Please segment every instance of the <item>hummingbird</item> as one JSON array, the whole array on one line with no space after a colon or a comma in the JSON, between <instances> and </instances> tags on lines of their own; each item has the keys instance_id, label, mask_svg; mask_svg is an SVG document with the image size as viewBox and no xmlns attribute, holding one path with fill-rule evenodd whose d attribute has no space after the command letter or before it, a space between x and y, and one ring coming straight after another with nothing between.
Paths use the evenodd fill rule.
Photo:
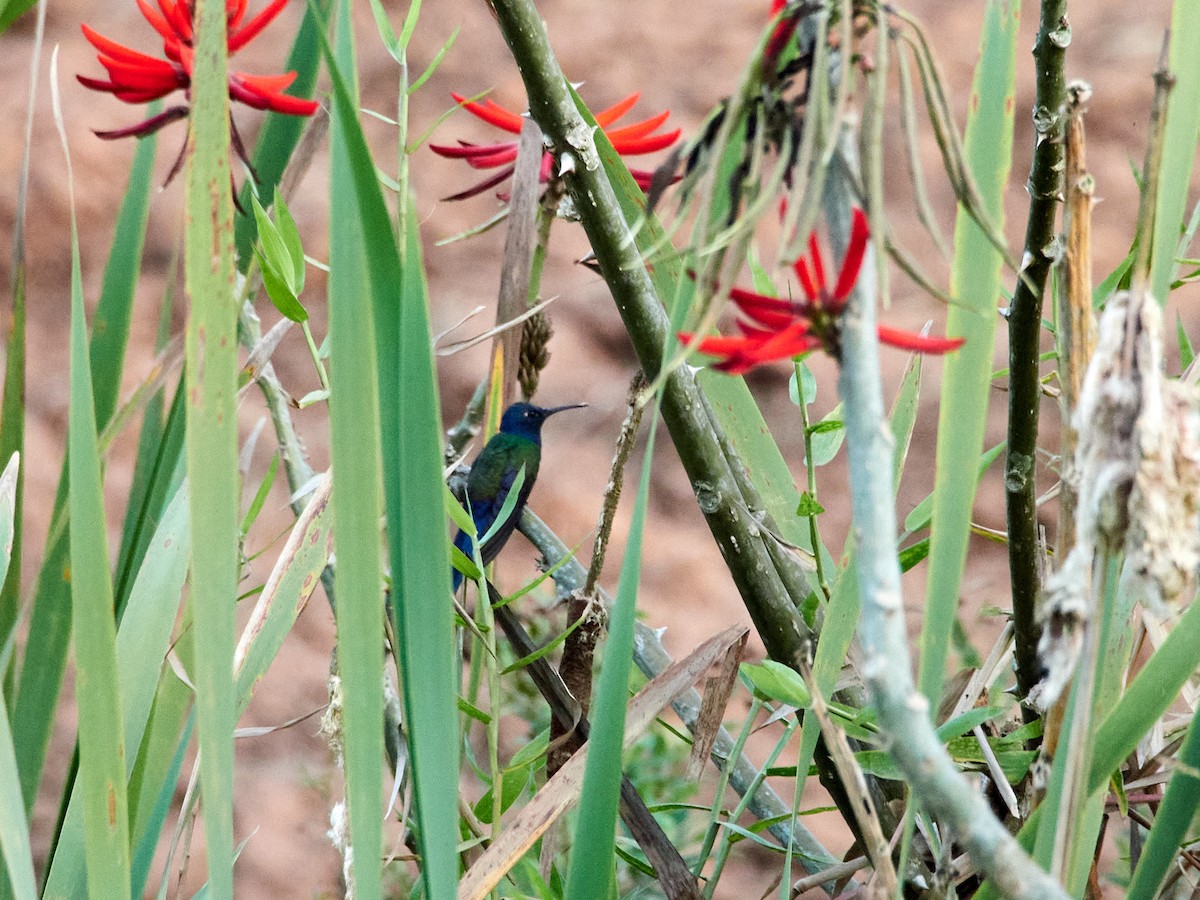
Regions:
<instances>
[{"instance_id":1,"label":"hummingbird","mask_svg":"<svg viewBox=\"0 0 1200 900\"><path fill-rule=\"evenodd\" d=\"M480 548L480 557L485 565L494 560L515 529L537 476L541 455L541 430L546 418L563 411L583 407L587 404L571 404L549 408L544 408L525 402L517 402L507 408L502 417L499 431L488 441L474 462L467 478L466 493L477 535L482 538L493 526L520 471L524 467L524 477L516 503L509 515ZM473 559L473 538L460 529L453 543L468 557ZM455 568L452 572L453 591L457 591L463 580L462 574Z\"/></svg>"}]
</instances>

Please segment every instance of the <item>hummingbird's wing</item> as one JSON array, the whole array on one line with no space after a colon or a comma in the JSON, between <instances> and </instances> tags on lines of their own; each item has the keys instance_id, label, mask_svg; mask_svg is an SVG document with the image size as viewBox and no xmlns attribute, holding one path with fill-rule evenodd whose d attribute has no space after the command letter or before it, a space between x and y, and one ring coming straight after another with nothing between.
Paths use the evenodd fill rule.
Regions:
<instances>
[{"instance_id":1,"label":"hummingbird's wing","mask_svg":"<svg viewBox=\"0 0 1200 900\"><path fill-rule=\"evenodd\" d=\"M507 518L498 526L480 549L480 555L485 565L494 560L514 530L537 475L538 463L536 446L501 434L496 436L474 464L467 481L467 494L477 534L481 537L491 530L501 512L522 468L525 474L516 502ZM460 533L460 548L470 556L470 539Z\"/></svg>"},{"instance_id":2,"label":"hummingbird's wing","mask_svg":"<svg viewBox=\"0 0 1200 900\"><path fill-rule=\"evenodd\" d=\"M527 468L516 502L508 516L498 526L494 526L521 469L520 465L506 467L500 477L500 488L493 497L478 507L473 497L471 502L478 535L482 537L487 531L494 528L493 533L480 548L480 556L485 564L492 562L511 536L518 522L533 485L533 480Z\"/></svg>"}]
</instances>

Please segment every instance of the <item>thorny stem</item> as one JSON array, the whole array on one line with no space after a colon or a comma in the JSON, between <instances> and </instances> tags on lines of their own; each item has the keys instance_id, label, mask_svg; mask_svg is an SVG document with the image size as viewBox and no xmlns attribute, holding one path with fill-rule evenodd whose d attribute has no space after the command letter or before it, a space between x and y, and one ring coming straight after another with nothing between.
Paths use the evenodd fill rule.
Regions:
<instances>
[{"instance_id":1,"label":"thorny stem","mask_svg":"<svg viewBox=\"0 0 1200 900\"><path fill-rule=\"evenodd\" d=\"M532 115L559 154L569 154L575 164L563 179L649 382L662 377L662 415L710 529L757 632L771 657L795 668L809 651L809 634L792 598L807 595L807 587L789 567L776 564L773 538L764 535L740 488L735 470L742 462L726 456L710 420L706 401L693 372L682 366L663 371L663 348L668 346L669 321L596 150L592 130L581 116L552 51L540 15L530 0L490 0L502 33L523 77ZM848 795L838 781L825 752L816 757L822 780L853 829Z\"/></svg>"},{"instance_id":2,"label":"thorny stem","mask_svg":"<svg viewBox=\"0 0 1200 900\"><path fill-rule=\"evenodd\" d=\"M1057 255L1055 239L1056 210L1061 197L1066 91L1064 72L1065 51L1070 39L1066 0L1042 0L1039 31L1033 51L1037 76L1033 118L1035 145L1028 185L1030 203L1021 268L1008 318L1009 338L1008 446L1005 476L1009 562L1013 607L1016 672L1019 696L1026 697L1041 675L1036 646L1041 635L1036 620L1036 606L1040 592L1043 549L1039 538L1036 504L1036 452L1041 391L1038 366L1043 294L1050 266Z\"/></svg>"},{"instance_id":3,"label":"thorny stem","mask_svg":"<svg viewBox=\"0 0 1200 900\"><path fill-rule=\"evenodd\" d=\"M842 367L839 386L845 406L845 422L861 610L858 632L863 653L862 670L878 719L884 742L921 804L970 855L973 862L1009 898L1065 898L1067 894L1023 850L990 809L984 797L970 786L948 755L931 722L928 701L917 690L912 678L899 565L895 550L896 526L892 466L893 454L883 401L875 313L875 270L873 260L866 259L842 322ZM851 197L847 182L836 168L831 173L825 200L826 215L834 245L844 247L848 240Z\"/></svg>"},{"instance_id":4,"label":"thorny stem","mask_svg":"<svg viewBox=\"0 0 1200 900\"><path fill-rule=\"evenodd\" d=\"M532 114L556 148L573 156L577 165L564 178L598 262L649 380L658 376L669 322L628 228L614 192L600 164L592 134L576 108L565 79L551 51L540 16L530 0L490 0L524 80ZM744 509L730 468L712 435L695 376L685 368L677 368L664 378L662 414L709 525L729 567L750 614L773 659L792 663L804 652L804 631L757 525Z\"/></svg>"}]
</instances>

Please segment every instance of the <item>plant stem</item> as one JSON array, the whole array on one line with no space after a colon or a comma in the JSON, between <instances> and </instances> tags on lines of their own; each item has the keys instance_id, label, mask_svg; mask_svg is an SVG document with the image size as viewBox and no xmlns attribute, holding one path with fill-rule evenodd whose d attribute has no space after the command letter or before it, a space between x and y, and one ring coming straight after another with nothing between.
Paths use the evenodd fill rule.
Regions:
<instances>
[{"instance_id":1,"label":"plant stem","mask_svg":"<svg viewBox=\"0 0 1200 900\"><path fill-rule=\"evenodd\" d=\"M576 163L564 180L649 382L659 375L669 322L598 156L590 127L583 121L548 42L540 16L530 0L490 0L525 83L531 114L556 149L572 156ZM804 652L806 632L771 557L758 525L748 513L730 467L710 429L700 391L693 374L681 366L665 376L662 411L664 419L708 523L757 630L773 658L792 665Z\"/></svg>"},{"instance_id":2,"label":"plant stem","mask_svg":"<svg viewBox=\"0 0 1200 900\"><path fill-rule=\"evenodd\" d=\"M946 752L931 723L928 700L918 693L912 678L899 566L895 548L896 531L891 434L879 425L886 420L878 355L875 308L875 269L871 246L841 323L842 368L839 386L845 406L845 422L861 610L858 633L863 652L862 672L878 717L885 745L905 775L915 799L946 828L946 836L964 845L976 866L1010 898L1066 898L1066 892L1029 857L990 810L984 797L969 785ZM839 168L831 172L824 203L833 245L845 247L849 236L850 188Z\"/></svg>"},{"instance_id":3,"label":"plant stem","mask_svg":"<svg viewBox=\"0 0 1200 900\"><path fill-rule=\"evenodd\" d=\"M812 874L838 863L804 825L789 815L791 809L768 784L763 783L763 775L746 756L733 754L735 740L722 725L717 731L710 756L715 764L722 767L732 758L729 783L739 795L751 797L747 808L755 818L772 822L767 830L785 847L794 846L801 865ZM579 590L586 579L586 570L575 558L568 558L572 551L526 506L517 527L539 551L548 567L558 566L553 576L561 596ZM675 662L663 646L660 633L643 623L638 621L632 660L648 678L652 678ZM675 697L671 707L690 731L697 730L702 698L696 690L690 689ZM599 587L596 594L606 608L611 607L612 599ZM836 886L835 879L823 883L824 888L832 895ZM851 891L857 886L852 882L844 888Z\"/></svg>"},{"instance_id":4,"label":"plant stem","mask_svg":"<svg viewBox=\"0 0 1200 900\"><path fill-rule=\"evenodd\" d=\"M1037 644L1040 634L1036 619L1036 607L1041 585L1042 546L1039 539L1036 505L1036 452L1040 395L1038 359L1044 289L1051 264L1057 254L1053 248L1057 207L1061 196L1066 92L1063 68L1070 30L1066 15L1066 0L1042 0L1039 32L1033 51L1037 76L1034 112L1035 148L1027 186L1030 202L1021 268L1009 314L1009 394L1008 447L1005 478L1010 579L1012 588L1017 683L1020 696L1025 697L1039 679Z\"/></svg>"}]
</instances>

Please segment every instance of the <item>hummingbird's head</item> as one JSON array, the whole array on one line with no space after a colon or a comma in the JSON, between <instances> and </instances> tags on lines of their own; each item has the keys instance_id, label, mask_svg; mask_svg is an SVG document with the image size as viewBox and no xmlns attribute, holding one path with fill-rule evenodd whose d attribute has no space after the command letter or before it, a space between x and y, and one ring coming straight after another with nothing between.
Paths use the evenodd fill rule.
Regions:
<instances>
[{"instance_id":1,"label":"hummingbird's head","mask_svg":"<svg viewBox=\"0 0 1200 900\"><path fill-rule=\"evenodd\" d=\"M527 402L518 402L509 406L503 415L500 427L502 433L523 437L536 442L540 440L541 428L546 418L559 412L582 407L587 404L571 404L549 408L543 408Z\"/></svg>"}]
</instances>

